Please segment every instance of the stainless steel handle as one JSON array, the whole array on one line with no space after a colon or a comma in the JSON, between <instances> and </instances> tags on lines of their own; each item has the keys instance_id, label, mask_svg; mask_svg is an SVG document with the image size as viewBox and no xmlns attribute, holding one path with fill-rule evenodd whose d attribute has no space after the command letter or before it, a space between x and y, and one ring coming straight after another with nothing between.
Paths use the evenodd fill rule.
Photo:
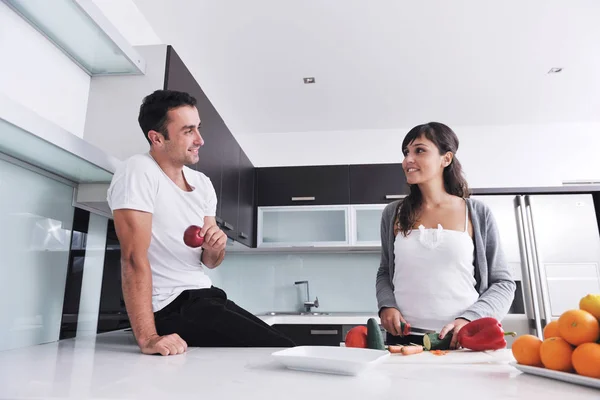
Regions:
<instances>
[{"instance_id":1,"label":"stainless steel handle","mask_svg":"<svg viewBox=\"0 0 600 400\"><path fill-rule=\"evenodd\" d=\"M316 197L314 196L308 196L306 197L292 197L292 201L315 201L316 199Z\"/></svg>"},{"instance_id":2,"label":"stainless steel handle","mask_svg":"<svg viewBox=\"0 0 600 400\"><path fill-rule=\"evenodd\" d=\"M243 233L245 232L240 232L239 235L240 238L246 239L248 238L247 234Z\"/></svg>"},{"instance_id":3,"label":"stainless steel handle","mask_svg":"<svg viewBox=\"0 0 600 400\"><path fill-rule=\"evenodd\" d=\"M401 199L407 196L405 195L395 194L397 195L387 195L386 194L385 199L391 200L396 199Z\"/></svg>"},{"instance_id":4,"label":"stainless steel handle","mask_svg":"<svg viewBox=\"0 0 600 400\"><path fill-rule=\"evenodd\" d=\"M565 185L596 185L600 184L600 180L596 179L592 179L590 180L568 180L562 181L562 184Z\"/></svg>"},{"instance_id":5,"label":"stainless steel handle","mask_svg":"<svg viewBox=\"0 0 600 400\"><path fill-rule=\"evenodd\" d=\"M315 201L316 199L317 198L313 196L309 196L307 197L291 197L291 201Z\"/></svg>"},{"instance_id":6,"label":"stainless steel handle","mask_svg":"<svg viewBox=\"0 0 600 400\"><path fill-rule=\"evenodd\" d=\"M534 269L536 270L536 274L539 280L539 284L543 317L543 323L542 328L552 321L552 313L550 303L548 284L545 267L543 264L541 253L539 249L535 232L535 228L532 204L530 196L526 195L525 198L527 221L529 228L530 239L533 250Z\"/></svg>"},{"instance_id":7,"label":"stainless steel handle","mask_svg":"<svg viewBox=\"0 0 600 400\"><path fill-rule=\"evenodd\" d=\"M223 222L223 227L228 230L233 230L234 228L235 227L230 224L226 222Z\"/></svg>"},{"instance_id":8,"label":"stainless steel handle","mask_svg":"<svg viewBox=\"0 0 600 400\"><path fill-rule=\"evenodd\" d=\"M527 236L527 227L525 223L526 218L524 212L525 208L525 204L523 196L518 196L514 198L515 214L517 225L521 263L523 290L526 314L531 322L533 318L533 326L530 327L535 329L537 336L543 340L543 334L537 294L538 293L534 269L533 271L532 249L528 245Z\"/></svg>"},{"instance_id":9,"label":"stainless steel handle","mask_svg":"<svg viewBox=\"0 0 600 400\"><path fill-rule=\"evenodd\" d=\"M340 332L337 330L317 330L311 329L310 333L312 334L310 335L336 335Z\"/></svg>"}]
</instances>

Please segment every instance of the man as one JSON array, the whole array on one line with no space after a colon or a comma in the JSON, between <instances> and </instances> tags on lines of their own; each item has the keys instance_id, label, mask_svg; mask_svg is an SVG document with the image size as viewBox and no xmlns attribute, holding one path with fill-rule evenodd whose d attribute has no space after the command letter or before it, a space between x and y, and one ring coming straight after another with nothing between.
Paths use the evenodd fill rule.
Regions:
<instances>
[{"instance_id":1,"label":"man","mask_svg":"<svg viewBox=\"0 0 600 400\"><path fill-rule=\"evenodd\" d=\"M138 118L139 124L150 145L150 152L131 157L116 171L108 191L108 201L113 213L116 231L121 247L122 285L126 307L135 337L142 352L148 354L174 355L185 352L188 346L248 346L287 347L295 345L289 339L228 299L224 291L213 286L203 268L216 268L224 260L227 237L217 225L215 217L217 200L215 191L208 176L184 166L199 162L199 148L205 144L200 133L200 120L195 98L184 92L158 90L143 99ZM184 230L191 225L200 225L204 242L200 248L189 248L183 241Z\"/></svg>"}]
</instances>

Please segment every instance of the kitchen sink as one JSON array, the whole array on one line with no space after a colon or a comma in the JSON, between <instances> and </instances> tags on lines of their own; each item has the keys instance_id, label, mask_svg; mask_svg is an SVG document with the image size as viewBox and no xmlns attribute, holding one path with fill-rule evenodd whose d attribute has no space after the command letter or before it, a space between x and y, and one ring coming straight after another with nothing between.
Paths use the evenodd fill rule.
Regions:
<instances>
[{"instance_id":1,"label":"kitchen sink","mask_svg":"<svg viewBox=\"0 0 600 400\"><path fill-rule=\"evenodd\" d=\"M288 312L282 311L284 312L268 312L263 315L276 316L317 316L330 315L330 313L326 312Z\"/></svg>"}]
</instances>

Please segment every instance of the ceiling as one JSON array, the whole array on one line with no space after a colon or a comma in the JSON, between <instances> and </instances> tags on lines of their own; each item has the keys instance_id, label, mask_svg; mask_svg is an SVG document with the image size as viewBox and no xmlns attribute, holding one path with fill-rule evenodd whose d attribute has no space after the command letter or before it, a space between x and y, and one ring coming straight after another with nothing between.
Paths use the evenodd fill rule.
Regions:
<instances>
[{"instance_id":1,"label":"ceiling","mask_svg":"<svg viewBox=\"0 0 600 400\"><path fill-rule=\"evenodd\" d=\"M442 121L452 126L468 126L600 121L600 0L537 0L519 1L463 0L411 1L389 0L218 0L133 0L162 42L174 46L233 133L242 142L284 134L337 132L372 132L405 129L430 120ZM305 85L302 77L314 77L317 83ZM563 67L562 73L548 74L551 67Z\"/></svg>"}]
</instances>

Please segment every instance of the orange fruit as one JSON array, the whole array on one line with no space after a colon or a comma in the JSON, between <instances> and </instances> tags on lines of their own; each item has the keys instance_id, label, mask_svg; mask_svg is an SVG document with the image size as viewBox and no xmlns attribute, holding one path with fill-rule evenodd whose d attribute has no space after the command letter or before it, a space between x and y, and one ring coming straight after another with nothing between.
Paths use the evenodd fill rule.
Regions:
<instances>
[{"instance_id":1,"label":"orange fruit","mask_svg":"<svg viewBox=\"0 0 600 400\"><path fill-rule=\"evenodd\" d=\"M546 325L543 330L543 335L544 339L547 339L551 337L560 337L558 325L558 321L556 320L555 320Z\"/></svg>"},{"instance_id":2,"label":"orange fruit","mask_svg":"<svg viewBox=\"0 0 600 400\"><path fill-rule=\"evenodd\" d=\"M575 349L572 355L572 362L576 372L580 375L596 378L600 378L600 344L594 343L584 343Z\"/></svg>"},{"instance_id":3,"label":"orange fruit","mask_svg":"<svg viewBox=\"0 0 600 400\"><path fill-rule=\"evenodd\" d=\"M596 318L593 315L586 311L578 309L565 311L560 317L558 321L560 337L564 338L568 342L573 345L577 346L584 343L591 342L596 342L600 337L600 324Z\"/></svg>"},{"instance_id":4,"label":"orange fruit","mask_svg":"<svg viewBox=\"0 0 600 400\"><path fill-rule=\"evenodd\" d=\"M569 372L573 370L572 358L573 348L567 341L559 337L552 337L544 340L540 348L540 352L541 360L544 366L549 369L558 371Z\"/></svg>"},{"instance_id":5,"label":"orange fruit","mask_svg":"<svg viewBox=\"0 0 600 400\"><path fill-rule=\"evenodd\" d=\"M593 315L596 319L600 320L600 294L589 294L582 298L579 303L579 308L588 312Z\"/></svg>"},{"instance_id":6,"label":"orange fruit","mask_svg":"<svg viewBox=\"0 0 600 400\"><path fill-rule=\"evenodd\" d=\"M540 348L543 342L538 337L531 335L522 335L515 339L511 348L513 356L519 364L543 367L540 355Z\"/></svg>"}]
</instances>

